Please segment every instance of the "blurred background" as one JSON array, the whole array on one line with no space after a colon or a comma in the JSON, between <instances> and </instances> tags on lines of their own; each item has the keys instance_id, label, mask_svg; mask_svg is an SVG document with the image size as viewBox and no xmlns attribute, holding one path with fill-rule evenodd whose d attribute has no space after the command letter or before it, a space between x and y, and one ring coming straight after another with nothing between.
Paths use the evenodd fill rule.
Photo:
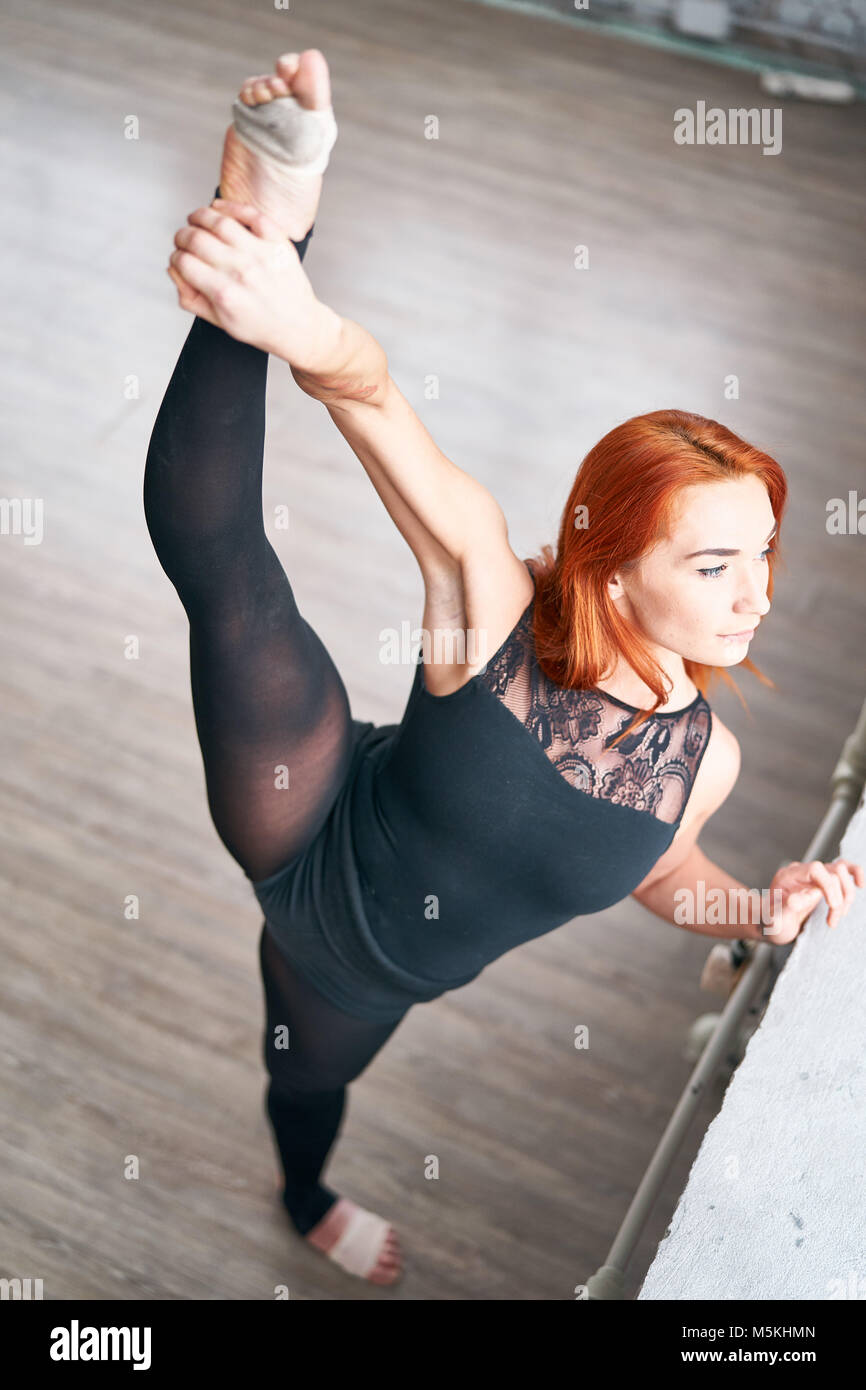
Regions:
<instances>
[{"instance_id":1,"label":"blurred background","mask_svg":"<svg viewBox=\"0 0 866 1390\"><path fill-rule=\"evenodd\" d=\"M866 52L866 3L862 0L591 0L523 0L504 0L507 7L542 10L565 19L603 27L609 33L665 46L673 51L758 70L791 71L805 75L849 80L861 94ZM501 0L480 0L484 3L501 3Z\"/></svg>"},{"instance_id":2,"label":"blurred background","mask_svg":"<svg viewBox=\"0 0 866 1390\"><path fill-rule=\"evenodd\" d=\"M700 837L707 855L749 887L766 887L781 861L801 857L829 798L828 778L864 699L864 467L861 395L864 325L863 2L593 2L591 17L561 3L492 5L471 0L293 0L285 7L258 0L74 0L49 8L5 0L2 26L7 268L2 474L0 806L0 1051L0 1277L42 1277L46 1298L269 1299L280 1282L298 1299L568 1299L601 1262L691 1069L682 1049L691 1020L709 1008L698 982L711 942L652 916L631 899L502 957L468 988L413 1011L355 1086L327 1182L396 1223L408 1273L388 1294L350 1278L292 1237L275 1196L276 1163L264 1113L257 903L210 822L190 699L186 617L150 546L140 494L152 423L190 323L164 270L177 228L213 194L233 94L283 52L318 46L330 63L339 133L306 266L319 297L382 341L394 377L444 451L497 495L521 557L551 540L580 459L603 434L629 416L671 406L712 416L780 461L791 483L774 603L749 653L776 688L733 670L749 708L721 686L709 701L743 748L739 784ZM341 668L357 719L401 718L413 669L380 664L381 630L422 621L421 573L347 444L280 362L270 366L264 518L302 607ZM765 156L760 143L676 144L673 112L708 108L781 110L781 150ZM632 1297L651 1260L727 1078L711 1088L647 1228L626 1287ZM770 95L762 70L834 83ZM26 499L42 502L42 534L26 536ZM827 511L838 497L854 523L831 533ZM429 1153L440 1156L440 1181L423 1178ZM573 1030L584 1023L592 1046L576 1052ZM286 505L290 531L275 529L275 508ZM141 1163L137 1182L124 1176L128 1154Z\"/></svg>"}]
</instances>

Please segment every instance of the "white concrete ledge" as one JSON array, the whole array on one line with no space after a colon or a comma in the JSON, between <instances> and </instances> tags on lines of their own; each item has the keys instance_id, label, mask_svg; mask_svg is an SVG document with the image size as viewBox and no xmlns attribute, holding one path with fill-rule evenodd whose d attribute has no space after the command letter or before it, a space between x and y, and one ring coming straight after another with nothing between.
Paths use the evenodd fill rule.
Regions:
<instances>
[{"instance_id":1,"label":"white concrete ledge","mask_svg":"<svg viewBox=\"0 0 866 1390\"><path fill-rule=\"evenodd\" d=\"M832 931L827 926L827 903L819 904L795 944L774 989L764 1017L726 1091L721 1110L709 1126L670 1225L637 1296L641 1300L729 1299L788 1300L866 1298L866 889L858 889L856 903ZM866 866L866 807L862 798L840 846L840 855Z\"/></svg>"}]
</instances>

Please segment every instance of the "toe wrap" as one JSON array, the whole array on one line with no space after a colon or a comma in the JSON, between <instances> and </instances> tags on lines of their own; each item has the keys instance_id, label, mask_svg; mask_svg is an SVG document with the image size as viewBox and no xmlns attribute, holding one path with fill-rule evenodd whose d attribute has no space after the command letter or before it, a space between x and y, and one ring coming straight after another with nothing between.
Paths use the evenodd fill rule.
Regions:
<instances>
[{"instance_id":1,"label":"toe wrap","mask_svg":"<svg viewBox=\"0 0 866 1390\"><path fill-rule=\"evenodd\" d=\"M235 129L240 140L253 152L267 157L286 169L308 173L323 173L328 165L330 153L337 138L337 127L332 107L313 109L302 107L293 96L275 98L261 105L250 107L238 99L234 100L232 110Z\"/></svg>"},{"instance_id":2,"label":"toe wrap","mask_svg":"<svg viewBox=\"0 0 866 1390\"><path fill-rule=\"evenodd\" d=\"M342 1234L328 1253L329 1257L353 1274L365 1277L375 1268L390 1228L389 1223L379 1216L360 1207L352 1213Z\"/></svg>"}]
</instances>

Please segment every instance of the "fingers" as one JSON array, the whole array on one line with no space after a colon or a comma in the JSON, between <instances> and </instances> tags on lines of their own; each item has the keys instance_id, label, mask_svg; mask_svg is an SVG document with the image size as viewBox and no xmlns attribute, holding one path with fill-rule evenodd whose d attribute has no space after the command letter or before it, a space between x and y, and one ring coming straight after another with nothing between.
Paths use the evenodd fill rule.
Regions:
<instances>
[{"instance_id":1,"label":"fingers","mask_svg":"<svg viewBox=\"0 0 866 1390\"><path fill-rule=\"evenodd\" d=\"M218 303L225 290L228 280L224 272L215 268L188 251L176 249L169 258L169 266L178 272L188 286L197 291L212 303Z\"/></svg>"},{"instance_id":2,"label":"fingers","mask_svg":"<svg viewBox=\"0 0 866 1390\"><path fill-rule=\"evenodd\" d=\"M226 213L214 207L202 207L189 214L186 226L179 229L174 238L176 252L170 259L170 263L191 286L211 298L218 282L204 270L193 268L193 259L234 279L244 279L262 258L263 241L268 243L269 254L298 254L287 243L282 233L269 218L251 206L225 201ZM249 231L240 218L248 223Z\"/></svg>"},{"instance_id":3,"label":"fingers","mask_svg":"<svg viewBox=\"0 0 866 1390\"><path fill-rule=\"evenodd\" d=\"M854 901L857 887L862 885L864 875L861 867L851 861L838 859L829 867L836 871L844 894L845 904L840 916L844 915L850 908Z\"/></svg>"},{"instance_id":4,"label":"fingers","mask_svg":"<svg viewBox=\"0 0 866 1390\"><path fill-rule=\"evenodd\" d=\"M213 207L200 207L188 215L187 224L203 228L227 245L237 249L248 251L256 246L256 237L232 215L226 215Z\"/></svg>"},{"instance_id":5,"label":"fingers","mask_svg":"<svg viewBox=\"0 0 866 1390\"><path fill-rule=\"evenodd\" d=\"M203 297L190 287L170 264L167 268L167 272L178 290L178 300L182 308L195 312L196 305Z\"/></svg>"},{"instance_id":6,"label":"fingers","mask_svg":"<svg viewBox=\"0 0 866 1390\"><path fill-rule=\"evenodd\" d=\"M216 197L212 205L200 207L188 215L187 222L192 227L201 228L226 245L236 250L254 254L260 250L262 241L277 243L282 246L288 246L286 235L272 219L252 205Z\"/></svg>"},{"instance_id":7,"label":"fingers","mask_svg":"<svg viewBox=\"0 0 866 1390\"><path fill-rule=\"evenodd\" d=\"M835 927L848 910L854 900L855 888L855 875L857 886L862 886L864 876L862 867L851 861L846 861L841 858L826 866L819 861L813 861L806 867L809 875L819 886L823 892L829 906L828 919L828 927Z\"/></svg>"},{"instance_id":8,"label":"fingers","mask_svg":"<svg viewBox=\"0 0 866 1390\"><path fill-rule=\"evenodd\" d=\"M855 880L856 886L861 887L866 886L866 872L862 866L854 861L838 859L834 863L845 865L852 874Z\"/></svg>"},{"instance_id":9,"label":"fingers","mask_svg":"<svg viewBox=\"0 0 866 1390\"><path fill-rule=\"evenodd\" d=\"M209 302L204 297L187 283L173 266L167 266L167 272L178 290L178 299L180 307L215 324L216 320Z\"/></svg>"},{"instance_id":10,"label":"fingers","mask_svg":"<svg viewBox=\"0 0 866 1390\"><path fill-rule=\"evenodd\" d=\"M828 919L828 926L835 926L841 914L841 910L844 904L844 898L838 877L830 872L829 868L819 861L812 861L807 867L810 878L814 880L822 890L829 906Z\"/></svg>"},{"instance_id":11,"label":"fingers","mask_svg":"<svg viewBox=\"0 0 866 1390\"><path fill-rule=\"evenodd\" d=\"M180 251L187 252L207 265L235 277L241 273L242 267L250 260L245 252L231 246L210 232L199 226L185 226L177 231L174 238L175 247Z\"/></svg>"},{"instance_id":12,"label":"fingers","mask_svg":"<svg viewBox=\"0 0 866 1390\"><path fill-rule=\"evenodd\" d=\"M246 248L255 246L255 238L237 223L208 208L201 208L189 216L188 225L179 229L174 238L176 249L169 258L169 263L193 289L198 291L213 302L218 291L226 285L227 280L243 280L253 267L254 261ZM213 228L208 231L207 222Z\"/></svg>"},{"instance_id":13,"label":"fingers","mask_svg":"<svg viewBox=\"0 0 866 1390\"><path fill-rule=\"evenodd\" d=\"M234 218L248 228L257 237L264 240L285 242L285 235L273 220L252 205L219 198L213 200L212 207L230 218Z\"/></svg>"},{"instance_id":14,"label":"fingers","mask_svg":"<svg viewBox=\"0 0 866 1390\"><path fill-rule=\"evenodd\" d=\"M842 889L844 897L844 905L842 915L849 910L854 900L855 888L853 880L849 871L844 864L839 864L836 869Z\"/></svg>"}]
</instances>

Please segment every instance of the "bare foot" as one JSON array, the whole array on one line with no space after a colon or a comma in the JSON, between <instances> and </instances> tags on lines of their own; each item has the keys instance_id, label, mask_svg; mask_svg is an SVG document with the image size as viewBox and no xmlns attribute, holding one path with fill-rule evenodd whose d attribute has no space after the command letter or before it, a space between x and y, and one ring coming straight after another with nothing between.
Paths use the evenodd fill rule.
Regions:
<instances>
[{"instance_id":1,"label":"bare foot","mask_svg":"<svg viewBox=\"0 0 866 1390\"><path fill-rule=\"evenodd\" d=\"M239 138L231 124L226 131L219 185L222 198L252 205L269 216L288 237L297 241L304 237L315 219L322 187L322 174L280 168L252 151ZM290 96L307 109L328 109L332 103L327 61L318 49L310 49L298 54L284 54L277 60L275 73L246 79L240 90L240 100L250 107Z\"/></svg>"},{"instance_id":2,"label":"bare foot","mask_svg":"<svg viewBox=\"0 0 866 1390\"><path fill-rule=\"evenodd\" d=\"M385 1220L340 1196L321 1220L306 1236L308 1242L351 1273L364 1277L374 1284L388 1285L396 1282L402 1276L402 1262L399 1242L393 1228Z\"/></svg>"}]
</instances>

